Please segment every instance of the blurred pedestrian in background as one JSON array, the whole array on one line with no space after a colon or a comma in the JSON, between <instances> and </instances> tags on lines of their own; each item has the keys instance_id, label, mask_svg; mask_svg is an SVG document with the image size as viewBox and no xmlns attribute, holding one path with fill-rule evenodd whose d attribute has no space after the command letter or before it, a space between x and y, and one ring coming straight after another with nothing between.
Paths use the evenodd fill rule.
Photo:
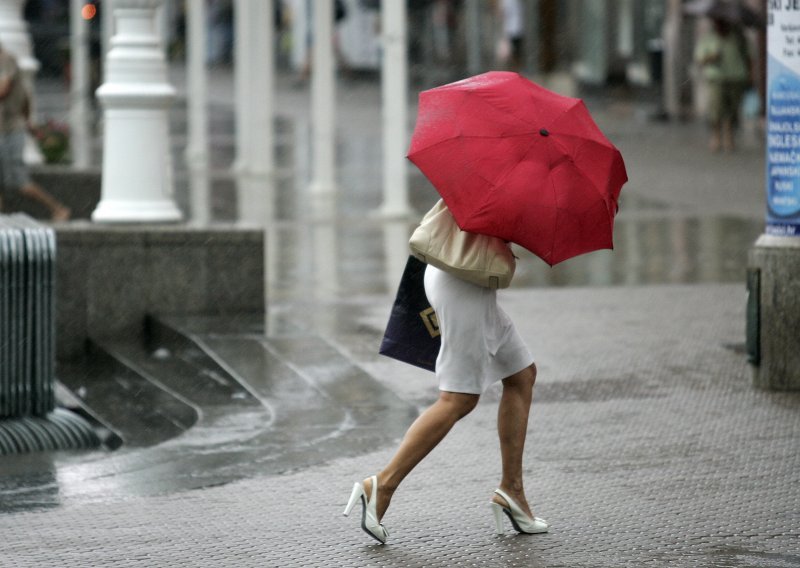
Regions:
<instances>
[{"instance_id":1,"label":"blurred pedestrian in background","mask_svg":"<svg viewBox=\"0 0 800 568\"><path fill-rule=\"evenodd\" d=\"M702 76L707 83L707 110L711 132L709 147L712 152L718 152L721 148L729 152L735 150L735 134L738 127L740 108L743 96L751 84L751 61L747 40L740 25L718 18L713 18L710 30L700 38L696 46L694 57L696 64L700 66Z\"/></svg>"},{"instance_id":2,"label":"blurred pedestrian in background","mask_svg":"<svg viewBox=\"0 0 800 568\"><path fill-rule=\"evenodd\" d=\"M24 196L39 202L48 209L53 220L61 221L69 219L71 213L69 209L52 196L30 180L27 168L23 158L27 130L31 128L30 117L30 95L14 55L6 50L0 44L0 178L4 192L18 191ZM0 198L0 210L2 210L2 202Z\"/></svg>"},{"instance_id":3,"label":"blurred pedestrian in background","mask_svg":"<svg viewBox=\"0 0 800 568\"><path fill-rule=\"evenodd\" d=\"M497 7L501 29L501 33L497 48L497 59L500 66L510 71L518 72L522 69L523 39L524 31L523 8L520 0L499 0Z\"/></svg>"}]
</instances>

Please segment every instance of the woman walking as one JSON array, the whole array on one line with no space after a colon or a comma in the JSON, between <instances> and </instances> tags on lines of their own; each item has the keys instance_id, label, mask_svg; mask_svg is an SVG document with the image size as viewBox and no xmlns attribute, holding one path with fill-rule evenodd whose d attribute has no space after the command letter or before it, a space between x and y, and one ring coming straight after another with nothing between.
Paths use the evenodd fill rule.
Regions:
<instances>
[{"instance_id":1,"label":"woman walking","mask_svg":"<svg viewBox=\"0 0 800 568\"><path fill-rule=\"evenodd\" d=\"M425 292L437 315L442 341L436 364L436 373L440 392L438 400L420 415L410 427L391 461L374 475L355 483L344 514L348 515L358 501L362 507L362 529L381 543L385 543L388 533L381 522L399 485L414 468L446 435L456 423L475 408L482 393L497 381L501 381L503 389L498 411L497 425L502 459L502 478L490 501L498 533L503 533L503 517L504 513L518 532L531 534L547 532L548 526L544 520L534 517L525 493L522 471L523 455L536 372L531 354L508 316L497 304L496 290L472 284L428 264L425 274Z\"/></svg>"},{"instance_id":2,"label":"woman walking","mask_svg":"<svg viewBox=\"0 0 800 568\"><path fill-rule=\"evenodd\" d=\"M703 76L707 82L708 103L708 117L711 133L709 148L712 152L718 152L721 148L728 152L735 151L735 134L738 127L741 102L744 94L751 83L751 62L747 40L741 27L718 18L712 20L712 29L700 39L696 47L694 57L697 64L701 67Z\"/></svg>"},{"instance_id":3,"label":"woman walking","mask_svg":"<svg viewBox=\"0 0 800 568\"><path fill-rule=\"evenodd\" d=\"M580 254L613 246L613 227L621 187L628 180L622 156L595 124L582 100L565 97L534 84L517 73L493 71L420 92L418 118L407 156L436 188L459 230L522 245L551 266ZM482 393L495 382L503 383L497 422L502 464L502 477L489 502L500 534L505 514L519 533L547 533L548 523L534 516L525 493L522 463L536 371L532 356L506 313L497 304L496 290L467 282L428 263L424 276L425 292L437 316L442 341L435 366L440 392L438 400L411 425L394 456L380 471L354 484L345 515L361 500L363 530L383 544L389 535L381 522L400 483L446 435L455 423L474 409ZM467 252L462 259L480 272L490 255ZM435 234L454 239L457 233L441 226L427 235L432 246ZM459 249L437 241L438 252L458 257ZM441 265L458 268L440 257Z\"/></svg>"}]
</instances>

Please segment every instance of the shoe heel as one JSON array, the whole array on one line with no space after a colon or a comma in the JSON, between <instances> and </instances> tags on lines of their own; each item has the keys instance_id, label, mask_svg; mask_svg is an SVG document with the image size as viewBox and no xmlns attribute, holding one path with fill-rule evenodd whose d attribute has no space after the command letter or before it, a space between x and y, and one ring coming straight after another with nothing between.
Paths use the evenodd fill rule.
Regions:
<instances>
[{"instance_id":1,"label":"shoe heel","mask_svg":"<svg viewBox=\"0 0 800 568\"><path fill-rule=\"evenodd\" d=\"M503 521L503 516L504 514L503 507L497 503L491 502L490 507L494 515L496 529L496 533L500 535L504 534Z\"/></svg>"},{"instance_id":2,"label":"shoe heel","mask_svg":"<svg viewBox=\"0 0 800 568\"><path fill-rule=\"evenodd\" d=\"M344 516L348 516L356 503L363 493L363 488L360 483L355 483L350 497L343 513Z\"/></svg>"}]
</instances>

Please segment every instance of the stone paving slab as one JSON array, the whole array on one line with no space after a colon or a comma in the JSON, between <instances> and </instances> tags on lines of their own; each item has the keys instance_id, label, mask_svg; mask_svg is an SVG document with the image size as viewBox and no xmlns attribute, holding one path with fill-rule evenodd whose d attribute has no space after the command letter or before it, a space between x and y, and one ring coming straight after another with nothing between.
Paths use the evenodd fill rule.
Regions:
<instances>
[{"instance_id":1,"label":"stone paving slab","mask_svg":"<svg viewBox=\"0 0 800 568\"><path fill-rule=\"evenodd\" d=\"M115 498L111 482L106 498L49 509L0 516L0 567L173 566L455 566L604 567L633 566L787 567L800 565L800 395L754 390L744 356L734 348L743 341L744 291L740 285L701 285L627 288L507 291L502 301L536 354L541 369L526 450L526 481L535 512L552 523L549 535L495 537L487 503L500 473L495 428L497 392L493 390L408 479L397 494L385 521L391 536L387 546L378 545L359 530L359 518L340 516L353 481L372 473L389 458L394 448L375 448L356 458L334 459L325 465L283 475L265 476L218 487L133 500ZM406 398L424 404L435 396L431 375L370 354L385 313L385 298L375 298L351 312L359 315L336 336L340 346L365 368Z\"/></svg>"}]
</instances>

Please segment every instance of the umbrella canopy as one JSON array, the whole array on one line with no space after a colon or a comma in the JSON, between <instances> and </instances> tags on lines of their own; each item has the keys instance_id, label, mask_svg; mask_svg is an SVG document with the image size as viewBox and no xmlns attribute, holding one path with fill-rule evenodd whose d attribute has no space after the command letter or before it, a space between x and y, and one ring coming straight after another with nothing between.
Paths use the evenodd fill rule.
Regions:
<instances>
[{"instance_id":1,"label":"umbrella canopy","mask_svg":"<svg viewBox=\"0 0 800 568\"><path fill-rule=\"evenodd\" d=\"M714 19L721 20L733 25L742 25L750 27L762 27L765 23L764 19L761 15L751 8L742 4L739 0L694 0L684 5L684 12L691 15L700 16L705 16Z\"/></svg>"},{"instance_id":2,"label":"umbrella canopy","mask_svg":"<svg viewBox=\"0 0 800 568\"><path fill-rule=\"evenodd\" d=\"M598 128L581 100L558 95L512 72L490 72L420 93L418 117L408 156L439 192L462 230L499 237L525 247L551 265L586 252L613 247L612 236L619 192L628 178L621 154Z\"/></svg>"}]
</instances>

